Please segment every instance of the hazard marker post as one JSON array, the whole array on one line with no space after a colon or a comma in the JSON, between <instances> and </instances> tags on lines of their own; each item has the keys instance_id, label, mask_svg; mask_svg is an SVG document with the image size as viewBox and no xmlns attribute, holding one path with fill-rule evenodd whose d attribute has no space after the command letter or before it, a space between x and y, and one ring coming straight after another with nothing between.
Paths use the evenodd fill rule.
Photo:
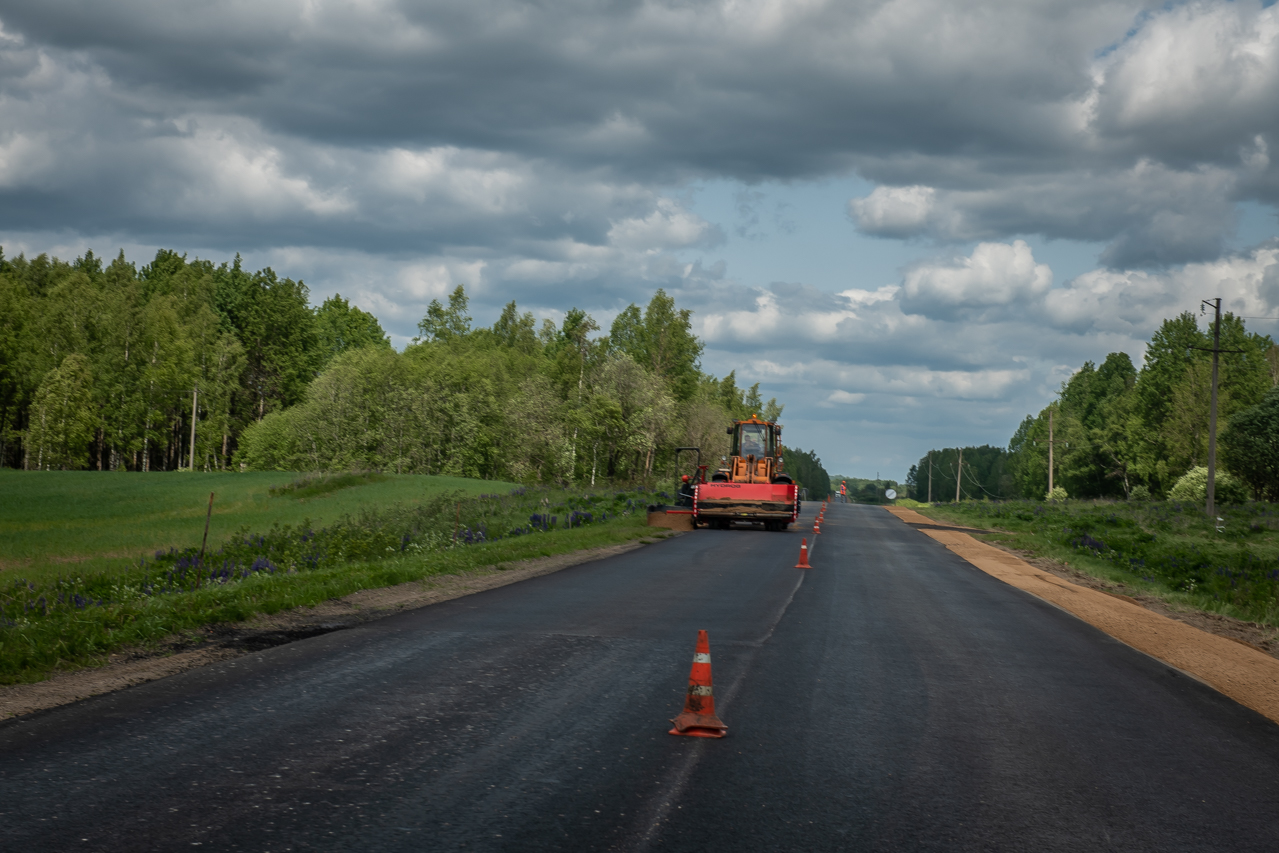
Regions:
<instances>
[{"instance_id":1,"label":"hazard marker post","mask_svg":"<svg viewBox=\"0 0 1279 853\"><path fill-rule=\"evenodd\" d=\"M706 630L699 630L689 680L684 711L670 721L675 725L668 734L706 738L723 738L728 728L715 714L708 636Z\"/></svg>"}]
</instances>

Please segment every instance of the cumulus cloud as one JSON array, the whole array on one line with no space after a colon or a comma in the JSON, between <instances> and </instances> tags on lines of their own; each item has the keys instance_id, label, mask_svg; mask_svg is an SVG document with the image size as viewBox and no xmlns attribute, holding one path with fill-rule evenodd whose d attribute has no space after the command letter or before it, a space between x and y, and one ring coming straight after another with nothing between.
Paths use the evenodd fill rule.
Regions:
<instances>
[{"instance_id":1,"label":"cumulus cloud","mask_svg":"<svg viewBox=\"0 0 1279 853\"><path fill-rule=\"evenodd\" d=\"M1018 302L1027 302L1045 294L1052 285L1052 271L1047 265L1035 263L1031 249L1024 241L1018 240L1012 244L980 243L969 256L940 264L921 264L908 271L904 280L902 292L902 308L907 313L916 313L931 317L954 317L971 313L972 309L983 309L1008 306Z\"/></svg>"},{"instance_id":2,"label":"cumulus cloud","mask_svg":"<svg viewBox=\"0 0 1279 853\"><path fill-rule=\"evenodd\" d=\"M935 208L936 194L935 188L922 186L894 187L881 186L876 188L865 198L854 199L849 202L849 212L860 229L868 233L889 237L910 237L918 234L930 225Z\"/></svg>"},{"instance_id":3,"label":"cumulus cloud","mask_svg":"<svg viewBox=\"0 0 1279 853\"><path fill-rule=\"evenodd\" d=\"M1108 243L1101 260L1113 267L1174 264L1218 256L1235 228L1234 198L1240 186L1241 174L1210 165L1183 172L1144 158L1128 167L1098 172L1062 172L1045 175L991 177L982 189L949 189L929 187L878 187L866 197L850 200L849 211L857 227L865 233L894 238L927 237L941 243L987 239L1018 233L1036 233L1058 238Z\"/></svg>"},{"instance_id":4,"label":"cumulus cloud","mask_svg":"<svg viewBox=\"0 0 1279 853\"><path fill-rule=\"evenodd\" d=\"M1098 63L1099 82L1096 90L1093 125L1098 135L1182 166L1208 162L1235 166L1242 153L1279 129L1279 115L1273 107L1279 100L1279 8L1246 3L1196 3L1174 6L1144 20L1127 41Z\"/></svg>"},{"instance_id":5,"label":"cumulus cloud","mask_svg":"<svg viewBox=\"0 0 1279 853\"><path fill-rule=\"evenodd\" d=\"M826 401L827 404L858 404L863 402L866 398L865 393L852 393L838 389L830 393Z\"/></svg>"}]
</instances>

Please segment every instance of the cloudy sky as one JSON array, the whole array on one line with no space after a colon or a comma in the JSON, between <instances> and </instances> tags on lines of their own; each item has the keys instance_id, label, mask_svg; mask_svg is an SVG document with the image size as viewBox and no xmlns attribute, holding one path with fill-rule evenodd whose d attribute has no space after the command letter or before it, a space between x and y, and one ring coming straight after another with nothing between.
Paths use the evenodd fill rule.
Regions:
<instances>
[{"instance_id":1,"label":"cloudy sky","mask_svg":"<svg viewBox=\"0 0 1279 853\"><path fill-rule=\"evenodd\" d=\"M1162 320L1215 295L1243 316L1279 317L1279 167L1279 8L1255 2L1152 3L1078 0L720 0L512 2L508 0L3 0L0 4L0 243L8 256L125 252L143 261L161 246L220 261L234 255L308 282L316 302L337 291L376 315L402 345L431 300L464 283L477 321L489 324L509 299L546 318L580 306L607 326L618 310L663 286L695 314L707 371L759 382L784 402L789 443L816 449L831 472L899 478L930 447L1006 442L1025 412L1037 411L1081 362L1123 349L1140 364L1143 342ZM1279 322L1256 320L1255 330L1279 333Z\"/></svg>"}]
</instances>

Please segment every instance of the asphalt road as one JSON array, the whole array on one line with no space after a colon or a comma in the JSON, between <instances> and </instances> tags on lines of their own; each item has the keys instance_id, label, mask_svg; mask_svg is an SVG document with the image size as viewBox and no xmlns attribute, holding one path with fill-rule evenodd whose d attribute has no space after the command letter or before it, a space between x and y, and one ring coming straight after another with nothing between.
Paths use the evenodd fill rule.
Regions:
<instances>
[{"instance_id":1,"label":"asphalt road","mask_svg":"<svg viewBox=\"0 0 1279 853\"><path fill-rule=\"evenodd\" d=\"M1279 848L1279 726L1052 607L983 574L878 508L831 505L808 572L794 569L801 532L699 531L606 560L286 646L0 725L0 842L5 850L302 850L1005 851L1274 851ZM697 631L709 630L718 709L730 732L723 741L668 736L668 719L680 711Z\"/></svg>"}]
</instances>

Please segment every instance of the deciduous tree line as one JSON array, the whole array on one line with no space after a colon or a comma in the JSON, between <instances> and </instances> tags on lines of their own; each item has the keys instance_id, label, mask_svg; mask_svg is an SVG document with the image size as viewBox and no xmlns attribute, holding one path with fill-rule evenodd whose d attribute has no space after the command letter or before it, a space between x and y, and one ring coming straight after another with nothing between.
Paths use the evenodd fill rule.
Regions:
<instances>
[{"instance_id":1,"label":"deciduous tree line","mask_svg":"<svg viewBox=\"0 0 1279 853\"><path fill-rule=\"evenodd\" d=\"M1188 312L1164 322L1148 344L1140 371L1126 353L1110 353L1100 366L1089 361L1063 384L1057 398L1036 415L1025 417L1005 451L995 448L964 448L963 497L1044 497L1048 489L1049 419L1052 415L1054 487L1063 487L1071 498L1164 498L1184 475L1207 464L1211 387L1212 331L1199 328L1196 316ZM1222 318L1218 391L1218 467L1244 482L1256 498L1279 499L1279 364L1279 350L1269 336L1248 332L1242 319L1226 313ZM934 501L954 498L958 448L933 451ZM929 460L925 455L907 477L917 498L924 497Z\"/></svg>"},{"instance_id":2,"label":"deciduous tree line","mask_svg":"<svg viewBox=\"0 0 1279 853\"><path fill-rule=\"evenodd\" d=\"M191 465L191 415L197 420L194 451L196 469L224 469L232 465L242 431L268 414L301 401L312 378L340 351L366 346L390 347L376 319L336 296L312 310L305 285L266 269L250 274L239 262L217 265L164 250L140 270L121 254L108 265L90 252L70 264L45 256L7 260L0 251L0 465L32 469L168 470Z\"/></svg>"},{"instance_id":3,"label":"deciduous tree line","mask_svg":"<svg viewBox=\"0 0 1279 853\"><path fill-rule=\"evenodd\" d=\"M775 400L761 401L758 388L738 389L733 372L721 380L699 371L702 344L692 333L690 311L677 309L673 299L659 289L644 310L633 304L620 313L605 336L587 313L571 309L558 326L508 304L492 328L473 328L465 290L458 286L445 304L434 300L419 326L419 336L404 352L370 347L341 354L313 381L300 404L268 415L244 433L240 459L251 467L265 469L323 470L363 468L560 484L647 480L670 474L674 446L698 446L710 462L726 451L728 421L757 413L775 419L782 409Z\"/></svg>"},{"instance_id":4,"label":"deciduous tree line","mask_svg":"<svg viewBox=\"0 0 1279 853\"><path fill-rule=\"evenodd\" d=\"M473 328L463 287L430 305L412 345L397 353L375 318L337 296L312 309L306 285L265 269L251 274L236 261L219 265L163 250L140 270L121 254L108 265L90 253L70 264L49 257L0 259L0 464L31 469L168 470L194 465L198 469L383 470L555 483L644 480L669 473L674 446L700 446L711 463L727 450L727 422L756 413L774 420L782 410L775 400L761 401L758 386L738 388L734 372L721 380L700 372L701 343L691 332L691 316L660 289L645 308L633 304L620 313L605 336L591 317L576 308L558 326L509 304L492 328ZM194 458L189 437L195 420Z\"/></svg>"}]
</instances>

